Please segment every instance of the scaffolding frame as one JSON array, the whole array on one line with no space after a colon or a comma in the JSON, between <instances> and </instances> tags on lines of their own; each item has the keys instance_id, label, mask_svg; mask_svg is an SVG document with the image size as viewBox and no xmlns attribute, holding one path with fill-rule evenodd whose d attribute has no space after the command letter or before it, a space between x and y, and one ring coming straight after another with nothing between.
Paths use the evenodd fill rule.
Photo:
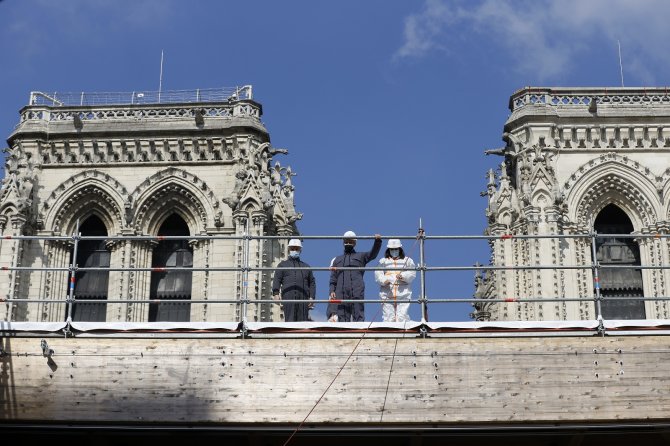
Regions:
<instances>
[{"instance_id":1,"label":"scaffolding frame","mask_svg":"<svg viewBox=\"0 0 670 446\"><path fill-rule=\"evenodd\" d=\"M645 238L664 239L670 238L670 234L600 234L596 232L577 234L509 235L427 235L421 227L416 235L390 235L381 238L414 239L419 243L419 262L414 268L402 267L393 268L381 267L343 267L338 270L387 271L417 271L419 279L419 297L409 303L421 306L421 323L428 323L428 304L469 303L473 305L485 303L520 303L583 302L591 299L594 303L599 333L604 333L602 302L607 299L600 291L600 271L604 269L652 269L661 270L670 269L670 265L600 265L596 255L596 239L601 238L626 238L641 239ZM72 244L73 262L66 267L26 267L14 265L0 265L0 271L63 271L68 273L68 291L65 300L20 298L13 295L15 289L12 285L7 298L0 298L0 302L4 302L11 306L16 303L58 303L66 305L67 323L66 333L72 323L72 310L75 303L102 303L100 299L78 299L74 291L78 273L87 271L154 272L184 271L229 272L240 272L242 276L241 295L228 299L124 299L104 300L105 304L130 303L137 304L184 303L233 304L241 307L239 322L245 332L248 325L247 310L250 305L293 303L305 303L305 300L275 300L270 297L250 300L248 293L249 272L290 270L330 271L333 267L254 267L250 265L250 241L255 240L287 240L293 238L308 240L343 240L345 236L317 235L281 236L263 235L251 235L247 224L242 235L151 236L147 235L127 236L83 236L78 232L68 236L4 236L3 239L19 242L31 240L68 242ZM502 298L428 298L426 290L426 273L434 271L510 271L543 269L558 270L592 270L594 285L594 296ZM79 243L87 240L124 241L132 240L143 241L179 240L200 241L219 239L242 241L242 265L226 267L156 267L148 268L126 267L81 267L75 264ZM588 239L591 245L592 263L583 265L508 265L437 266L429 267L425 261L425 243L432 240L505 240L512 239ZM652 301L670 301L670 296L638 297L616 297L619 300ZM361 299L337 299L338 304L360 303ZM387 300L363 298L364 303L387 303ZM334 302L329 299L317 299L310 301L316 304ZM356 236L357 240L375 239L377 236Z\"/></svg>"}]
</instances>

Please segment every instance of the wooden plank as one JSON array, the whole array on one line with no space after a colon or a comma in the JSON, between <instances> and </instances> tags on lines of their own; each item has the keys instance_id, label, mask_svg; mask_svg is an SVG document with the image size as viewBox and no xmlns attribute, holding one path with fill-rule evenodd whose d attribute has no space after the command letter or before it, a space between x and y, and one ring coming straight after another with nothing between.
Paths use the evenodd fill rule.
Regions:
<instances>
[{"instance_id":1,"label":"wooden plank","mask_svg":"<svg viewBox=\"0 0 670 446\"><path fill-rule=\"evenodd\" d=\"M502 423L661 420L670 418L670 349L664 336L625 337L607 337L419 339L383 339L365 339L344 369L339 370L358 341L354 339L186 339L49 338L49 346L55 350L50 362L42 355L38 338L3 338L3 347L10 355L0 358L0 419L6 421L75 421L125 423L300 423L338 374L337 378L309 417L309 423Z\"/></svg>"}]
</instances>

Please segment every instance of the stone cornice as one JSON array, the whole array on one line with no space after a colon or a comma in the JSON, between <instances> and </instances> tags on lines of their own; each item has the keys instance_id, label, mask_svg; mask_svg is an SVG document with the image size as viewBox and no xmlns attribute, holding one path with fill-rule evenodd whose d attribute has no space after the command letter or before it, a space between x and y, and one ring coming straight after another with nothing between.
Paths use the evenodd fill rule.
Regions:
<instances>
[{"instance_id":1,"label":"stone cornice","mask_svg":"<svg viewBox=\"0 0 670 446\"><path fill-rule=\"evenodd\" d=\"M24 107L20 112L20 122L8 140L11 144L16 138L43 134L45 139L64 137L79 138L96 135L124 135L191 134L195 137L202 135L214 135L246 128L267 136L267 131L260 119L262 111L260 104L250 100L229 103L218 103L123 105L53 107L42 105L32 105Z\"/></svg>"}]
</instances>

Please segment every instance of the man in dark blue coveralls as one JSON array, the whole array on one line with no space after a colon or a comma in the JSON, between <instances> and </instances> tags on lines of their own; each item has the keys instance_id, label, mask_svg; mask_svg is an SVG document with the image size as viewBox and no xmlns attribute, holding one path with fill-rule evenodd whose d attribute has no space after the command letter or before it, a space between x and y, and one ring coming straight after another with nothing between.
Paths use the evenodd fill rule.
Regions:
<instances>
[{"instance_id":1,"label":"man in dark blue coveralls","mask_svg":"<svg viewBox=\"0 0 670 446\"><path fill-rule=\"evenodd\" d=\"M372 251L357 253L354 248L356 244L355 233L348 230L344 235L344 254L336 257L331 261L330 294L330 300L363 300L365 286L363 278L365 270L342 270L343 267L364 267L378 256L382 243L380 235L376 233ZM331 302L328 306L327 315L329 321L347 322L352 321L356 322L365 320L363 303L339 303Z\"/></svg>"}]
</instances>

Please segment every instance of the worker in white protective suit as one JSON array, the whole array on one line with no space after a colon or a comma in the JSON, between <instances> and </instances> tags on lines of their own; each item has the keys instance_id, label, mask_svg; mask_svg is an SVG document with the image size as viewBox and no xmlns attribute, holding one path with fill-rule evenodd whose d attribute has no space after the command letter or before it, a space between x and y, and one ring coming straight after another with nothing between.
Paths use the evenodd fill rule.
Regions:
<instances>
[{"instance_id":1,"label":"worker in white protective suit","mask_svg":"<svg viewBox=\"0 0 670 446\"><path fill-rule=\"evenodd\" d=\"M390 239L387 244L385 255L380 261L380 266L387 269L375 271L375 280L380 286L380 297L383 301L382 306L383 322L403 322L411 320L408 313L412 294L411 283L416 277L415 265L410 257L406 257L400 239Z\"/></svg>"}]
</instances>

